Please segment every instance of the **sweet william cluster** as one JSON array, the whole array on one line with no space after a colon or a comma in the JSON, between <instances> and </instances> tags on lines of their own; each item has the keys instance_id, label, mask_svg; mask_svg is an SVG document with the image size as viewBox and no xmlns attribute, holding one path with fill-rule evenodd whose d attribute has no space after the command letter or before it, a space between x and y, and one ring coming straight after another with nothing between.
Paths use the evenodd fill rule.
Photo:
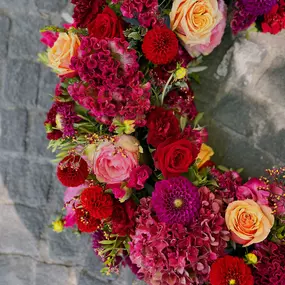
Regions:
<instances>
[{"instance_id":1,"label":"sweet william cluster","mask_svg":"<svg viewBox=\"0 0 285 285\"><path fill-rule=\"evenodd\" d=\"M208 132L200 123L202 116L196 109L192 82L205 67L197 66L201 61L201 56L210 54L221 42L227 20L227 7L223 0L176 0L172 1L124 0L71 0L74 5L73 23L59 27L49 26L42 30L42 40L48 50L40 55L40 60L57 73L59 80L54 92L53 103L44 122L51 150L57 153L57 178L67 188L64 194L64 210L52 224L55 232L71 229L78 234L90 233L93 240L93 249L105 265L102 274L118 273L121 266L129 266L136 276L151 285L177 285L232 284L236 285L269 284L282 285L285 227L284 168L268 170L265 177L251 179L244 183L238 171L217 166L211 159L215 152L207 144ZM232 24L233 32L245 29L262 16L262 30L276 34L283 28L284 1L236 0L234 6ZM267 256L273 254L272 260Z\"/></svg>"}]
</instances>

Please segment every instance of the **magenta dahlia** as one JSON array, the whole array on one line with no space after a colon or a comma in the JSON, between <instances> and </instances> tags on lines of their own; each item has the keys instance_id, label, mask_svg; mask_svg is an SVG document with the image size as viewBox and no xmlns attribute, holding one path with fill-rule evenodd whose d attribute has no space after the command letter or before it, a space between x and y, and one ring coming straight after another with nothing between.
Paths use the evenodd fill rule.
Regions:
<instances>
[{"instance_id":1,"label":"magenta dahlia","mask_svg":"<svg viewBox=\"0 0 285 285\"><path fill-rule=\"evenodd\" d=\"M160 222L164 222L171 225L171 224L178 223L184 225L189 225L194 222L197 217L199 211L200 205L200 200L198 190L198 188L191 183L187 178L183 177L177 177L167 180L163 180L156 183L154 192L152 194L152 206L157 215Z\"/></svg>"},{"instance_id":2,"label":"magenta dahlia","mask_svg":"<svg viewBox=\"0 0 285 285\"><path fill-rule=\"evenodd\" d=\"M245 11L252 15L258 16L269 12L276 3L277 5L277 1L279 0L237 0L241 2L243 6Z\"/></svg>"}]
</instances>

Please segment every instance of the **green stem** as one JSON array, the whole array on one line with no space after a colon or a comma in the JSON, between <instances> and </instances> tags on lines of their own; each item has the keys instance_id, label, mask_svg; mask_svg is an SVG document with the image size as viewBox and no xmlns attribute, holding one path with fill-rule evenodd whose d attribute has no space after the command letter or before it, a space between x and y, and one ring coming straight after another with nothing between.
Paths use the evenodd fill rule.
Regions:
<instances>
[{"instance_id":1,"label":"green stem","mask_svg":"<svg viewBox=\"0 0 285 285\"><path fill-rule=\"evenodd\" d=\"M164 87L162 94L161 101L161 105L163 105L164 98L165 98L167 88L169 85L174 76L174 73L172 73L167 82L165 86Z\"/></svg>"}]
</instances>

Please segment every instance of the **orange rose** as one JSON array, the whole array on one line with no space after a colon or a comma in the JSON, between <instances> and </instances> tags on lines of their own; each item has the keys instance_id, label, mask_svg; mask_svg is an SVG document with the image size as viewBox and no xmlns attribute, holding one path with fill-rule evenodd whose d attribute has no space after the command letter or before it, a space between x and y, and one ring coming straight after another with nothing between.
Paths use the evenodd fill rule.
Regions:
<instances>
[{"instance_id":1,"label":"orange rose","mask_svg":"<svg viewBox=\"0 0 285 285\"><path fill-rule=\"evenodd\" d=\"M236 242L243 245L244 247L257 243L261 242L266 239L274 223L274 217L271 209L267 206L257 204L255 201L249 199L241 201L235 201L229 204L227 208L225 218L228 229L232 232L232 239Z\"/></svg>"},{"instance_id":2,"label":"orange rose","mask_svg":"<svg viewBox=\"0 0 285 285\"><path fill-rule=\"evenodd\" d=\"M198 164L197 165L198 168L201 168L206 162L210 160L210 159L214 154L214 152L212 148L207 145L203 143L201 147L200 153L198 155L197 159L199 159L200 160Z\"/></svg>"},{"instance_id":3,"label":"orange rose","mask_svg":"<svg viewBox=\"0 0 285 285\"><path fill-rule=\"evenodd\" d=\"M188 52L195 57L202 53L203 54L208 54L219 44L225 29L226 21L226 7L222 1L214 0L174 0L170 15L170 19L171 29L176 32L177 36L180 38Z\"/></svg>"},{"instance_id":4,"label":"orange rose","mask_svg":"<svg viewBox=\"0 0 285 285\"><path fill-rule=\"evenodd\" d=\"M77 54L78 49L80 45L80 41L77 35L76 35L72 33L60 33L57 40L54 44L52 48L48 49L48 66L50 66L57 74L62 75L72 72L73 70L70 69L70 64L71 58Z\"/></svg>"}]
</instances>

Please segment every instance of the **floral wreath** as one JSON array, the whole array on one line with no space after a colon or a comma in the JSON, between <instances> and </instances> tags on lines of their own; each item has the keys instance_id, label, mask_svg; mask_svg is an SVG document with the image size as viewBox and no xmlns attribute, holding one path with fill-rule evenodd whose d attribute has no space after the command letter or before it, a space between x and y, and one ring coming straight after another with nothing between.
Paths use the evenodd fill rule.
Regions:
<instances>
[{"instance_id":1,"label":"floral wreath","mask_svg":"<svg viewBox=\"0 0 285 285\"><path fill-rule=\"evenodd\" d=\"M285 275L285 198L284 183L285 167L268 169L263 177L250 179L244 183L240 175L240 171L218 166L210 159L215 152L207 144L207 129L201 125L202 113L198 113L194 103L194 93L191 87L192 80L199 81L199 73L207 67L201 66L202 57L211 53L221 42L228 17L234 34L243 31L258 31L275 34L285 28L285 0L237 0L232 4L219 0L70 0L74 5L73 23L62 27L48 26L42 30L42 43L48 46L47 51L39 55L40 60L55 71L60 79L54 94L52 107L47 114L45 125L50 150L57 153L57 178L67 188L64 197L64 211L52 223L53 230L59 232L70 228L76 233L88 233L92 235L94 251L104 262L103 274L118 273L122 266L129 266L137 278L151 285L209 284L216 285L284 285Z\"/></svg>"}]
</instances>

